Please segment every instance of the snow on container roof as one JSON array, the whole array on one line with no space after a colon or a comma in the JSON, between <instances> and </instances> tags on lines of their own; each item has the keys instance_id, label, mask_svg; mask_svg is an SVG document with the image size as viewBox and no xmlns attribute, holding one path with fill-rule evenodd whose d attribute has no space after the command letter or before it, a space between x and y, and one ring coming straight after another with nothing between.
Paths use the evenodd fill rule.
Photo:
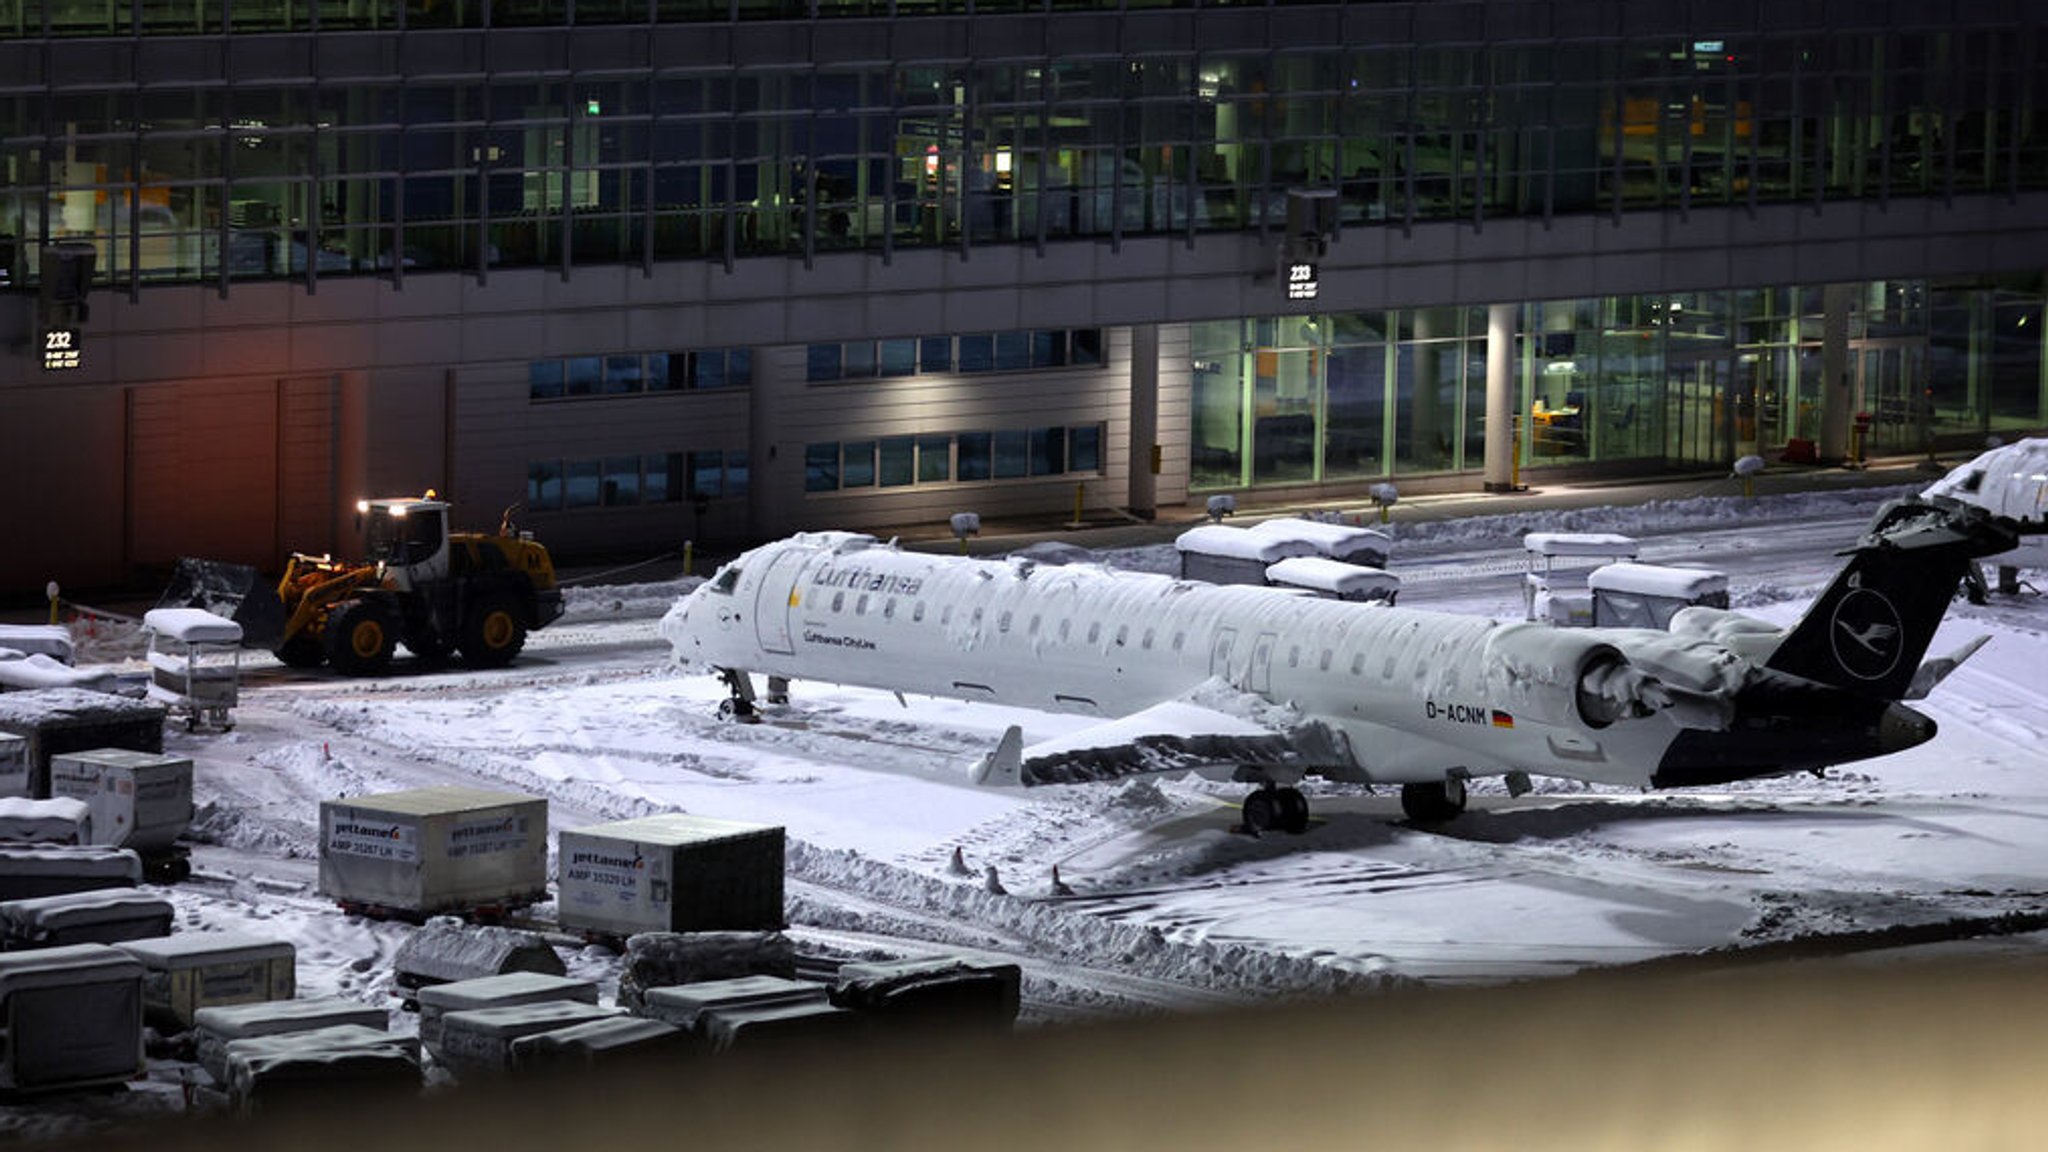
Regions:
<instances>
[{"instance_id":1,"label":"snow on container roof","mask_svg":"<svg viewBox=\"0 0 2048 1152\"><path fill-rule=\"evenodd\" d=\"M1532 532L1524 536L1525 551L1546 556L1636 556L1640 547L1633 537L1612 533L1584 533Z\"/></svg>"},{"instance_id":2,"label":"snow on container roof","mask_svg":"<svg viewBox=\"0 0 2048 1152\"><path fill-rule=\"evenodd\" d=\"M168 900L133 888L109 888L0 902L0 919L14 924L50 930L83 925L161 916L167 931L173 910Z\"/></svg>"},{"instance_id":3,"label":"snow on container roof","mask_svg":"<svg viewBox=\"0 0 2048 1152\"><path fill-rule=\"evenodd\" d=\"M493 808L537 802L544 798L527 794L459 786L444 786L391 792L340 797L330 803L352 808L419 816Z\"/></svg>"},{"instance_id":4,"label":"snow on container roof","mask_svg":"<svg viewBox=\"0 0 2048 1152\"><path fill-rule=\"evenodd\" d=\"M0 1002L15 992L29 989L67 986L90 981L126 979L140 980L144 973L141 965L118 949L105 944L81 944L29 951L0 953Z\"/></svg>"},{"instance_id":5,"label":"snow on container roof","mask_svg":"<svg viewBox=\"0 0 2048 1152\"><path fill-rule=\"evenodd\" d=\"M660 813L641 817L574 829L574 833L660 845L679 846L720 840L782 832L783 827L679 813Z\"/></svg>"},{"instance_id":6,"label":"snow on container roof","mask_svg":"<svg viewBox=\"0 0 2048 1152\"><path fill-rule=\"evenodd\" d=\"M1266 571L1267 578L1275 583L1319 590L1344 595L1352 595L1385 589L1399 589L1399 577L1386 571L1318 556L1288 558L1269 565Z\"/></svg>"},{"instance_id":7,"label":"snow on container roof","mask_svg":"<svg viewBox=\"0 0 2048 1152\"><path fill-rule=\"evenodd\" d=\"M19 797L0 797L0 840L25 841L63 841L76 842L83 837L83 827L89 816L89 806L82 800L70 797L36 800Z\"/></svg>"},{"instance_id":8,"label":"snow on container roof","mask_svg":"<svg viewBox=\"0 0 2048 1152\"><path fill-rule=\"evenodd\" d=\"M456 917L435 917L411 934L395 953L391 967L401 982L451 982L506 974L515 971L535 972L555 976L566 975L566 968L556 950L538 933L502 927L470 925Z\"/></svg>"},{"instance_id":9,"label":"snow on container roof","mask_svg":"<svg viewBox=\"0 0 2048 1152\"><path fill-rule=\"evenodd\" d=\"M1370 545L1383 553L1390 548L1392 541L1386 534L1373 529L1294 517L1281 517L1251 524L1242 530L1256 534L1281 538L1304 540L1320 545L1319 551L1345 553Z\"/></svg>"},{"instance_id":10,"label":"snow on container roof","mask_svg":"<svg viewBox=\"0 0 2048 1152\"><path fill-rule=\"evenodd\" d=\"M159 608L146 611L144 618L145 628L168 637L188 642L239 644L243 637L242 627L234 621L197 608Z\"/></svg>"},{"instance_id":11,"label":"snow on container roof","mask_svg":"<svg viewBox=\"0 0 2048 1152\"><path fill-rule=\"evenodd\" d=\"M0 624L0 648L11 649L27 654L43 654L66 664L71 663L74 655L74 642L68 629L61 625L36 625Z\"/></svg>"},{"instance_id":12,"label":"snow on container roof","mask_svg":"<svg viewBox=\"0 0 2048 1152\"><path fill-rule=\"evenodd\" d=\"M96 846L0 846L0 874L13 877L32 876L87 876L109 878L130 884L139 884L141 880L140 856L132 850Z\"/></svg>"},{"instance_id":13,"label":"snow on container roof","mask_svg":"<svg viewBox=\"0 0 2048 1152\"><path fill-rule=\"evenodd\" d=\"M160 706L119 696L72 687L53 687L35 690L0 694L0 724L35 725L57 720L86 721L121 721L151 717L161 721L165 710Z\"/></svg>"},{"instance_id":14,"label":"snow on container roof","mask_svg":"<svg viewBox=\"0 0 2048 1152\"><path fill-rule=\"evenodd\" d=\"M122 943L120 948L153 969L170 970L204 966L229 960L270 958L280 956L295 956L296 948L290 941L241 932L194 931L178 933L167 937Z\"/></svg>"},{"instance_id":15,"label":"snow on container roof","mask_svg":"<svg viewBox=\"0 0 2048 1152\"><path fill-rule=\"evenodd\" d=\"M105 667L77 668L45 653L33 653L22 657L0 659L0 684L15 691L63 689L85 690L98 694L109 693L115 688L116 678L112 670Z\"/></svg>"},{"instance_id":16,"label":"snow on container roof","mask_svg":"<svg viewBox=\"0 0 2048 1152\"><path fill-rule=\"evenodd\" d=\"M1994 514L2037 527L2048 527L2048 438L2031 438L1993 449L1950 471L1948 475L1923 491L1924 498L1945 497L1983 507Z\"/></svg>"},{"instance_id":17,"label":"snow on container roof","mask_svg":"<svg viewBox=\"0 0 2048 1152\"><path fill-rule=\"evenodd\" d=\"M1310 539L1261 535L1250 530L1217 524L1197 526L1183 533L1175 540L1177 551L1233 559L1254 560L1269 564L1288 557L1314 555L1322 550Z\"/></svg>"},{"instance_id":18,"label":"snow on container roof","mask_svg":"<svg viewBox=\"0 0 2048 1152\"><path fill-rule=\"evenodd\" d=\"M829 990L825 984L774 976L758 975L646 989L643 998L643 1014L688 1029L696 1027L702 1013L716 1009L786 1003L817 1003L826 1001Z\"/></svg>"},{"instance_id":19,"label":"snow on container roof","mask_svg":"<svg viewBox=\"0 0 2048 1152\"><path fill-rule=\"evenodd\" d=\"M237 1038L300 1030L308 1022L356 1023L380 1027L389 1020L386 1009L339 996L204 1007L195 1012L195 1024L201 1029L224 1037Z\"/></svg>"},{"instance_id":20,"label":"snow on container roof","mask_svg":"<svg viewBox=\"0 0 2048 1152\"><path fill-rule=\"evenodd\" d=\"M1726 574L1710 569L1618 562L1595 568L1587 577L1588 587L1597 590L1623 592L1691 600L1702 596L1727 590L1728 582Z\"/></svg>"},{"instance_id":21,"label":"snow on container roof","mask_svg":"<svg viewBox=\"0 0 2048 1152\"><path fill-rule=\"evenodd\" d=\"M417 998L422 1005L453 1011L473 1007L502 1004L510 997L531 996L596 1003L598 993L596 984L588 980L535 972L520 971L419 988Z\"/></svg>"}]
</instances>

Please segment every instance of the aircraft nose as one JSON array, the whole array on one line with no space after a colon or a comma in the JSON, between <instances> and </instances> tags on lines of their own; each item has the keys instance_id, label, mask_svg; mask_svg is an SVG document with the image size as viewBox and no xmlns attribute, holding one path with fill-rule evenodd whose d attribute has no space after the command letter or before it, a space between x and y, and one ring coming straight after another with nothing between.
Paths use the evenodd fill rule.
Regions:
<instances>
[{"instance_id":1,"label":"aircraft nose","mask_svg":"<svg viewBox=\"0 0 2048 1152\"><path fill-rule=\"evenodd\" d=\"M1879 718L1877 740L1881 754L1902 751L1916 747L1932 739L1938 728L1934 720L1902 704L1893 703L1886 708Z\"/></svg>"}]
</instances>

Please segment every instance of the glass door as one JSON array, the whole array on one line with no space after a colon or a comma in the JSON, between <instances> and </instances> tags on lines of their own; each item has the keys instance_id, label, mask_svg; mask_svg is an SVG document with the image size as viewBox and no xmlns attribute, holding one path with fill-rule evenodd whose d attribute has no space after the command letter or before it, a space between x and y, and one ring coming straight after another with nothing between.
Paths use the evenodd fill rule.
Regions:
<instances>
[{"instance_id":1,"label":"glass door","mask_svg":"<svg viewBox=\"0 0 2048 1152\"><path fill-rule=\"evenodd\" d=\"M1860 410L1872 416L1868 442L1865 446L1866 454L1894 454L1927 451L1932 439L1931 411L1926 400L1927 379L1925 347L1916 343L1864 343L1858 351Z\"/></svg>"}]
</instances>

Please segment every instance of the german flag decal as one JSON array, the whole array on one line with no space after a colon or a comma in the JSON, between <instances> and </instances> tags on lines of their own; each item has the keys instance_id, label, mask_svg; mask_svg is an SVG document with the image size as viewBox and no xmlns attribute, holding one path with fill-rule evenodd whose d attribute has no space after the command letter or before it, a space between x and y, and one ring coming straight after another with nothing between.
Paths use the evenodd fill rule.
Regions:
<instances>
[{"instance_id":1,"label":"german flag decal","mask_svg":"<svg viewBox=\"0 0 2048 1152\"><path fill-rule=\"evenodd\" d=\"M1499 710L1491 710L1491 725L1496 728L1511 729L1516 725L1513 716L1506 712Z\"/></svg>"}]
</instances>

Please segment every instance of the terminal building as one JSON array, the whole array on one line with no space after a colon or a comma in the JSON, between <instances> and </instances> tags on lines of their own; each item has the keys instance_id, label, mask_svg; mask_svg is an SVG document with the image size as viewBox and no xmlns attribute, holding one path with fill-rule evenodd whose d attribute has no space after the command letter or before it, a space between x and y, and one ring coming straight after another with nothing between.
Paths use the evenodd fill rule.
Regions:
<instances>
[{"instance_id":1,"label":"terminal building","mask_svg":"<svg viewBox=\"0 0 2048 1152\"><path fill-rule=\"evenodd\" d=\"M513 521L567 556L636 556L825 527L885 528L948 516L1171 511L1215 493L1342 501L1392 479L1404 493L1727 466L1746 453L1814 460L1972 448L2048 428L2048 8L2025 0L1448 0L1276 3L1010 0L0 0L0 465L14 497L0 591L126 582L195 554L277 567L290 551L355 550L354 500L438 489L470 527Z\"/></svg>"}]
</instances>

